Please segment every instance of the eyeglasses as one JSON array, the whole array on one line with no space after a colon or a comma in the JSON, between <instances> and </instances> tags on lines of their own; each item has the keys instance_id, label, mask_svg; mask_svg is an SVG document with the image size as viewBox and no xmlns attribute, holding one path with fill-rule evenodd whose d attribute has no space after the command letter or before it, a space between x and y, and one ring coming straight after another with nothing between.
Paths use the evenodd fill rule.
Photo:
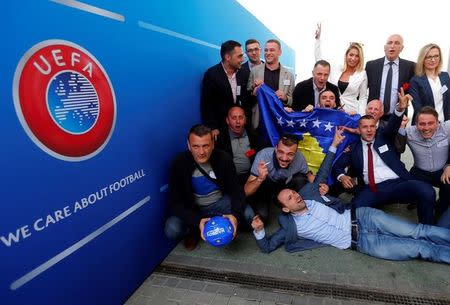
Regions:
<instances>
[{"instance_id":1,"label":"eyeglasses","mask_svg":"<svg viewBox=\"0 0 450 305\"><path fill-rule=\"evenodd\" d=\"M429 55L431 56L427 56L426 55L425 60L438 60L440 57L440 55Z\"/></svg>"},{"instance_id":2,"label":"eyeglasses","mask_svg":"<svg viewBox=\"0 0 450 305\"><path fill-rule=\"evenodd\" d=\"M357 45L361 47L365 46L364 45L363 43L357 42L349 42L350 47L352 45Z\"/></svg>"},{"instance_id":3,"label":"eyeglasses","mask_svg":"<svg viewBox=\"0 0 450 305\"><path fill-rule=\"evenodd\" d=\"M247 52L247 53L251 53L260 51L260 48L257 47L257 48L248 49Z\"/></svg>"}]
</instances>

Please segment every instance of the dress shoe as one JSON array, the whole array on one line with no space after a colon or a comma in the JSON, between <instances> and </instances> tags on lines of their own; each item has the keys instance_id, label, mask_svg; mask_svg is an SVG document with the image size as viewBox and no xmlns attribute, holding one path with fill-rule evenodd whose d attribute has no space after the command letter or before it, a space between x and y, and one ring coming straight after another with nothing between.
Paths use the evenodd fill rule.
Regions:
<instances>
[{"instance_id":1,"label":"dress shoe","mask_svg":"<svg viewBox=\"0 0 450 305\"><path fill-rule=\"evenodd\" d=\"M194 250L197 246L199 241L199 236L193 234L189 234L189 235L185 237L184 242L184 246L186 249L186 250L190 251Z\"/></svg>"}]
</instances>

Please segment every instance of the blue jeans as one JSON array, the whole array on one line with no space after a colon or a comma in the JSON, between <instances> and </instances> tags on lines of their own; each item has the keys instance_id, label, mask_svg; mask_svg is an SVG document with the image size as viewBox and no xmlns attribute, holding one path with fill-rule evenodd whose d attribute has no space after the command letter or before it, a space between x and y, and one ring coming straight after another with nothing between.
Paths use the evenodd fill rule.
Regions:
<instances>
[{"instance_id":1,"label":"blue jeans","mask_svg":"<svg viewBox=\"0 0 450 305\"><path fill-rule=\"evenodd\" d=\"M192 228L189 228L179 217L175 216L170 216L166 221L164 230L166 235L170 239L178 239L183 237L187 235ZM216 215L231 214L231 201L229 196L225 195L216 202L204 207L200 207L201 217L204 217L212 215Z\"/></svg>"},{"instance_id":2,"label":"blue jeans","mask_svg":"<svg viewBox=\"0 0 450 305\"><path fill-rule=\"evenodd\" d=\"M405 260L419 258L436 262L441 262L450 263L450 230L448 229L429 225L410 223L394 216L387 214L380 210L366 207L356 208L356 216L359 225L358 240L357 247L358 251L375 257L393 260Z\"/></svg>"}]
</instances>

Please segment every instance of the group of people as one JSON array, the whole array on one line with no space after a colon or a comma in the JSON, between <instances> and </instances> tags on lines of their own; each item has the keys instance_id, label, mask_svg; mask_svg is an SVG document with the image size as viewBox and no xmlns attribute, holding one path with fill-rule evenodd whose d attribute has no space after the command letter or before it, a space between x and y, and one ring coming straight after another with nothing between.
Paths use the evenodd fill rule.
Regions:
<instances>
[{"instance_id":1,"label":"group of people","mask_svg":"<svg viewBox=\"0 0 450 305\"><path fill-rule=\"evenodd\" d=\"M250 39L245 42L245 52L249 60L244 63L244 52L239 42L230 40L223 43L220 50L221 62L207 70L203 76L201 99L201 113L203 124L196 124L189 131L187 137L188 150L178 155L172 164L169 183L169 217L165 224L165 234L172 239L183 238L186 249L195 249L205 224L213 215L221 215L229 219L233 226L235 236L238 227L252 229L261 251L269 252L284 244L287 251L297 251L327 245L343 249L351 248L376 257L398 260L414 258L450 263L450 123L449 78L448 73L442 71L441 49L435 44L428 44L422 48L416 63L399 58L403 45L403 39L399 34L390 35L384 47L385 57L367 62L364 69L363 45L352 42L345 53L344 65L340 70L335 66L329 82L331 65L320 56L320 24L316 32L316 61L311 78L296 84L294 75L280 63L281 45L277 39L269 39L264 46L264 60L261 60L261 48L258 40ZM305 158L298 149L298 138L291 134L281 134L276 145L271 148L262 136L259 111L256 97L262 84L271 88L286 112L312 111L316 106L361 115L356 129L337 126L332 143L317 173L311 172ZM384 204L397 203L416 203L419 224L410 223L379 210ZM271 236L266 236L264 226L270 218L270 206L280 204L279 230ZM342 143L346 133L357 133L361 138L345 149L345 153L334 162L337 147ZM331 174L341 190L351 191L353 195L350 204L344 204L337 196L339 188L326 184ZM414 156L414 165L408 172L399 157L408 144ZM409 127L405 113L411 100L414 108L414 120ZM440 188L437 203L434 187Z\"/></svg>"}]
</instances>

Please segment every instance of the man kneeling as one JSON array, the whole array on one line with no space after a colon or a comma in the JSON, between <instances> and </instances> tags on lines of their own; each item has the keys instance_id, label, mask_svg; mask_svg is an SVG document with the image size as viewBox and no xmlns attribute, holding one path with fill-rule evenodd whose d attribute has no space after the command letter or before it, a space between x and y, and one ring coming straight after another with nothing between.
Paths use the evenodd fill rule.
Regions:
<instances>
[{"instance_id":1,"label":"man kneeling","mask_svg":"<svg viewBox=\"0 0 450 305\"><path fill-rule=\"evenodd\" d=\"M280 229L270 237L265 237L264 225L260 218L255 218L252 223L257 243L261 251L268 253L287 242L286 249L292 252L305 249L304 243L317 242L318 246L329 245L342 249L350 248L375 257L393 260L405 260L417 258L438 262L450 263L450 230L444 228L428 225L410 223L377 209L366 207L357 208L354 213L347 209L341 214L334 209L314 200L304 200L296 191L285 189L279 193L278 198L284 214L280 215Z\"/></svg>"}]
</instances>

